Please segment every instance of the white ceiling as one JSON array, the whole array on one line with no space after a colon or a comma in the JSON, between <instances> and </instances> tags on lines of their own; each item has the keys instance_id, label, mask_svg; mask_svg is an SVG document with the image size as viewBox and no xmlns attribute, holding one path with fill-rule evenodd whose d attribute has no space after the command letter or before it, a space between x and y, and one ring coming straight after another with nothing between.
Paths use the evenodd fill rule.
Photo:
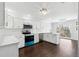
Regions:
<instances>
[{"instance_id":1,"label":"white ceiling","mask_svg":"<svg viewBox=\"0 0 79 59\"><path fill-rule=\"evenodd\" d=\"M37 21L40 20L40 21L44 20L43 21L45 20L46 21L47 19L47 23L49 21L50 22L55 21L56 19L56 21L60 20L65 19L65 20L69 18L77 18L78 14L78 3L76 2L67 2L63 3L59 2L47 2L49 3L45 2L47 3L41 2L7 2L5 5L6 8L12 11L13 11L14 15L15 13L17 17L25 18L31 20L35 21L33 20ZM48 9L48 14L44 16L42 15L40 15L40 10L43 6L43 4L46 4L46 8Z\"/></svg>"}]
</instances>

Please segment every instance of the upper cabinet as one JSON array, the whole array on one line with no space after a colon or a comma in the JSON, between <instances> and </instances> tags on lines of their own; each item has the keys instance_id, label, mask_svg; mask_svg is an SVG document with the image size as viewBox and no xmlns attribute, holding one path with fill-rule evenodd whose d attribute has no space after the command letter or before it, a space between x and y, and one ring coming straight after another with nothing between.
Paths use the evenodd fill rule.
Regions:
<instances>
[{"instance_id":1,"label":"upper cabinet","mask_svg":"<svg viewBox=\"0 0 79 59\"><path fill-rule=\"evenodd\" d=\"M5 28L23 28L23 19L21 19L17 17L10 15L6 12L5 13Z\"/></svg>"},{"instance_id":2,"label":"upper cabinet","mask_svg":"<svg viewBox=\"0 0 79 59\"><path fill-rule=\"evenodd\" d=\"M9 15L6 15L5 18L5 28L13 28L13 26L14 18Z\"/></svg>"},{"instance_id":3,"label":"upper cabinet","mask_svg":"<svg viewBox=\"0 0 79 59\"><path fill-rule=\"evenodd\" d=\"M15 17L14 18L14 22L13 20L14 24L13 22L14 26L13 24L14 28L23 28L23 19L22 19Z\"/></svg>"},{"instance_id":4,"label":"upper cabinet","mask_svg":"<svg viewBox=\"0 0 79 59\"><path fill-rule=\"evenodd\" d=\"M2 2L0 2L0 28L3 28L4 26L4 20L5 22L4 15L4 3Z\"/></svg>"}]
</instances>

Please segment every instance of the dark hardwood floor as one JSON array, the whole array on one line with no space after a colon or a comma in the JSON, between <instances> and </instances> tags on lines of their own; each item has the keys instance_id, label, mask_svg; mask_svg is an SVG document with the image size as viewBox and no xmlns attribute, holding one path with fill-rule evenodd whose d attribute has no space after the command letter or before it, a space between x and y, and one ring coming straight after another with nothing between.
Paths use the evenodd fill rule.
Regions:
<instances>
[{"instance_id":1,"label":"dark hardwood floor","mask_svg":"<svg viewBox=\"0 0 79 59\"><path fill-rule=\"evenodd\" d=\"M19 51L19 56L22 57L76 57L77 55L77 41L71 40L73 41L65 39L61 39L60 42L60 44L58 45L53 44L46 42L42 42L32 46L28 47L20 48Z\"/></svg>"}]
</instances>

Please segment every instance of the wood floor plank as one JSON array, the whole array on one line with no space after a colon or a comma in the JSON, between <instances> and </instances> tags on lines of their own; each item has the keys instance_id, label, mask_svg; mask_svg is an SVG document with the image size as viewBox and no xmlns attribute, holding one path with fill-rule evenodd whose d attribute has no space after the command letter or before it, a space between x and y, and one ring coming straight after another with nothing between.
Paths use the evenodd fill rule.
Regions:
<instances>
[{"instance_id":1,"label":"wood floor plank","mask_svg":"<svg viewBox=\"0 0 79 59\"><path fill-rule=\"evenodd\" d=\"M19 49L19 56L22 57L76 57L77 55L77 41L73 40L62 39L61 38L60 43L61 44L57 45L46 42L42 42L32 46L28 47L26 47Z\"/></svg>"}]
</instances>

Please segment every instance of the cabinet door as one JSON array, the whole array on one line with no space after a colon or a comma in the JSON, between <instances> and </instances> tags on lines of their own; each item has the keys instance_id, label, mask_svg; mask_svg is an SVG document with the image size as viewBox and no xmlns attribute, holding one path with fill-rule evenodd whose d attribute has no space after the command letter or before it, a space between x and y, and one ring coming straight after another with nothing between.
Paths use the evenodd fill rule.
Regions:
<instances>
[{"instance_id":1,"label":"cabinet door","mask_svg":"<svg viewBox=\"0 0 79 59\"><path fill-rule=\"evenodd\" d=\"M39 34L35 34L34 37L34 43L38 43L39 41Z\"/></svg>"},{"instance_id":2,"label":"cabinet door","mask_svg":"<svg viewBox=\"0 0 79 59\"><path fill-rule=\"evenodd\" d=\"M43 39L44 40L51 43L58 44L59 44L59 35L58 34L46 33L42 36L44 36Z\"/></svg>"},{"instance_id":3,"label":"cabinet door","mask_svg":"<svg viewBox=\"0 0 79 59\"><path fill-rule=\"evenodd\" d=\"M43 37L44 35L43 40L50 42L51 42L51 38L52 38L50 34L51 33L45 33L44 32Z\"/></svg>"},{"instance_id":4,"label":"cabinet door","mask_svg":"<svg viewBox=\"0 0 79 59\"><path fill-rule=\"evenodd\" d=\"M18 44L19 48L20 48L24 47L25 39L24 41L24 36L20 37L19 38L19 46Z\"/></svg>"},{"instance_id":5,"label":"cabinet door","mask_svg":"<svg viewBox=\"0 0 79 59\"><path fill-rule=\"evenodd\" d=\"M5 12L5 28L23 28L23 20L19 18L9 15L7 14L9 13Z\"/></svg>"},{"instance_id":6,"label":"cabinet door","mask_svg":"<svg viewBox=\"0 0 79 59\"><path fill-rule=\"evenodd\" d=\"M3 28L4 26L4 20L5 22L4 17L4 13L3 15L4 11L3 8L4 10L3 6L3 2L0 2L0 28Z\"/></svg>"},{"instance_id":7,"label":"cabinet door","mask_svg":"<svg viewBox=\"0 0 79 59\"><path fill-rule=\"evenodd\" d=\"M5 20L5 28L13 28L13 26L14 18L12 16L8 15L6 15Z\"/></svg>"},{"instance_id":8,"label":"cabinet door","mask_svg":"<svg viewBox=\"0 0 79 59\"><path fill-rule=\"evenodd\" d=\"M15 17L14 20L14 28L23 28L23 20L19 18Z\"/></svg>"}]
</instances>

